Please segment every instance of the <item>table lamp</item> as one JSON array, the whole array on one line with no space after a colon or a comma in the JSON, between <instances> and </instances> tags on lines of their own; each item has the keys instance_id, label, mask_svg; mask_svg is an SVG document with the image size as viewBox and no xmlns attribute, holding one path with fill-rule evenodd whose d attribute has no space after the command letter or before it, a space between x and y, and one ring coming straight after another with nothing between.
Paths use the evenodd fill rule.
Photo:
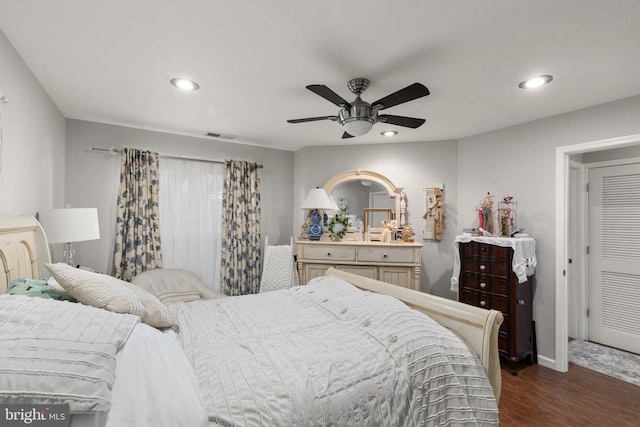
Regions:
<instances>
[{"instance_id":1,"label":"table lamp","mask_svg":"<svg viewBox=\"0 0 640 427\"><path fill-rule=\"evenodd\" d=\"M301 206L301 209L309 209L310 223L307 230L310 240L319 240L323 233L323 218L320 210L338 210L336 203L331 201L324 189L316 188L310 191Z\"/></svg>"},{"instance_id":2,"label":"table lamp","mask_svg":"<svg viewBox=\"0 0 640 427\"><path fill-rule=\"evenodd\" d=\"M38 218L46 234L49 244L65 243L64 254L64 262L75 267L73 258L75 251L71 242L75 242L99 239L100 238L97 208L66 208L41 211L38 214Z\"/></svg>"}]
</instances>

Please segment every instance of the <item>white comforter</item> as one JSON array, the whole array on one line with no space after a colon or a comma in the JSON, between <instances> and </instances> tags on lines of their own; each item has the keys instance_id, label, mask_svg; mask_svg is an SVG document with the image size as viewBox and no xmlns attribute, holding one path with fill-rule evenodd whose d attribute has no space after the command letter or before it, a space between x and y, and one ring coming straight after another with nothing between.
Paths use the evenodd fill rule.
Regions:
<instances>
[{"instance_id":1,"label":"white comforter","mask_svg":"<svg viewBox=\"0 0 640 427\"><path fill-rule=\"evenodd\" d=\"M194 374L173 331L161 331L140 322L137 316L115 313L81 304L26 296L0 295L0 403L40 404L53 403L69 403L72 427L183 427L202 427L208 424L203 402Z\"/></svg>"},{"instance_id":2,"label":"white comforter","mask_svg":"<svg viewBox=\"0 0 640 427\"><path fill-rule=\"evenodd\" d=\"M77 414L109 411L111 404L111 396L116 374L116 353L125 343L139 320L138 316L117 314L87 306L64 301L3 294L0 298L0 400L4 403L69 403L71 413Z\"/></svg>"},{"instance_id":3,"label":"white comforter","mask_svg":"<svg viewBox=\"0 0 640 427\"><path fill-rule=\"evenodd\" d=\"M322 277L314 280L306 286L262 294L222 299L170 304L178 320L182 344L193 366L204 397L210 421L219 425L276 426L301 426L330 425L336 426L491 425L497 424L498 414L493 391L480 363L463 342L426 316L389 297L363 292L338 279Z\"/></svg>"}]
</instances>

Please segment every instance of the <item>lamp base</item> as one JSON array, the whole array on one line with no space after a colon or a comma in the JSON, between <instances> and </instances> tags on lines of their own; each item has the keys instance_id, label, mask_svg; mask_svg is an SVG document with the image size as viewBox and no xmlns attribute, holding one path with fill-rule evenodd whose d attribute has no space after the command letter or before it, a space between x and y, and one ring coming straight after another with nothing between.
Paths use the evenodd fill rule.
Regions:
<instances>
[{"instance_id":1,"label":"lamp base","mask_svg":"<svg viewBox=\"0 0 640 427\"><path fill-rule=\"evenodd\" d=\"M310 220L310 224L308 227L307 232L309 236L310 240L319 240L323 233L322 217L318 209L311 211Z\"/></svg>"},{"instance_id":2,"label":"lamp base","mask_svg":"<svg viewBox=\"0 0 640 427\"><path fill-rule=\"evenodd\" d=\"M73 258L75 253L75 249L73 247L71 243L65 243L63 255L64 259L64 262L69 265L75 267L74 259Z\"/></svg>"}]
</instances>

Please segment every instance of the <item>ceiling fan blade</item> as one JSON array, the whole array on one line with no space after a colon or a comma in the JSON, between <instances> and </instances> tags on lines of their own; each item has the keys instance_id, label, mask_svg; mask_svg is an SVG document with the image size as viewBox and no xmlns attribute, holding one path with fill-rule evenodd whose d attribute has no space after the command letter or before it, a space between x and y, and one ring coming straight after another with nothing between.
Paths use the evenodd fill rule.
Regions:
<instances>
[{"instance_id":1,"label":"ceiling fan blade","mask_svg":"<svg viewBox=\"0 0 640 427\"><path fill-rule=\"evenodd\" d=\"M334 121L338 120L338 116L322 116L320 117L313 117L309 118L293 119L287 120L288 123L298 123L309 122L313 121L330 120Z\"/></svg>"},{"instance_id":2,"label":"ceiling fan blade","mask_svg":"<svg viewBox=\"0 0 640 427\"><path fill-rule=\"evenodd\" d=\"M396 105L410 101L430 94L429 90L423 85L419 83L415 83L374 102L371 104L372 108L379 107L380 110L392 107Z\"/></svg>"},{"instance_id":3,"label":"ceiling fan blade","mask_svg":"<svg viewBox=\"0 0 640 427\"><path fill-rule=\"evenodd\" d=\"M346 139L354 137L346 132L344 132L342 136L342 139Z\"/></svg>"},{"instance_id":4,"label":"ceiling fan blade","mask_svg":"<svg viewBox=\"0 0 640 427\"><path fill-rule=\"evenodd\" d=\"M424 119L408 117L403 116L389 115L384 114L378 116L378 121L390 124L411 128L417 128L424 124L426 120Z\"/></svg>"},{"instance_id":5,"label":"ceiling fan blade","mask_svg":"<svg viewBox=\"0 0 640 427\"><path fill-rule=\"evenodd\" d=\"M336 105L340 107L344 107L348 109L351 109L351 104L326 86L322 85L315 84L306 86L306 88Z\"/></svg>"}]
</instances>

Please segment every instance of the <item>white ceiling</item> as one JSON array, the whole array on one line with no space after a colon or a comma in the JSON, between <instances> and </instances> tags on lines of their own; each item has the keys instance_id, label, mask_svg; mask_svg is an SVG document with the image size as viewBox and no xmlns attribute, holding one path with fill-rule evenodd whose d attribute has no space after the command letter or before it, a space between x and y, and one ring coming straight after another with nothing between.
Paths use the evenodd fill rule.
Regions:
<instances>
[{"instance_id":1,"label":"white ceiling","mask_svg":"<svg viewBox=\"0 0 640 427\"><path fill-rule=\"evenodd\" d=\"M403 1L375 0L246 0L230 1L208 0L0 0L0 27L66 117L199 136L208 131L236 135L234 142L291 150L307 146L456 139L640 94L640 0L407 0ZM395 127L400 132L393 140L380 136L381 131L394 126L377 123L369 134L343 141L339 123L329 121L289 124L287 119L337 114L338 107L304 88L309 84L324 84L349 101L354 100L345 83L356 76L372 80L362 99L371 102L415 82L426 84L432 95L384 110L389 114L426 118L428 122L417 130ZM532 92L518 89L519 81L537 74L553 74L552 84ZM190 77L202 86L197 92L180 92L168 83L172 77ZM0 88L11 99L11 89Z\"/></svg>"}]
</instances>

